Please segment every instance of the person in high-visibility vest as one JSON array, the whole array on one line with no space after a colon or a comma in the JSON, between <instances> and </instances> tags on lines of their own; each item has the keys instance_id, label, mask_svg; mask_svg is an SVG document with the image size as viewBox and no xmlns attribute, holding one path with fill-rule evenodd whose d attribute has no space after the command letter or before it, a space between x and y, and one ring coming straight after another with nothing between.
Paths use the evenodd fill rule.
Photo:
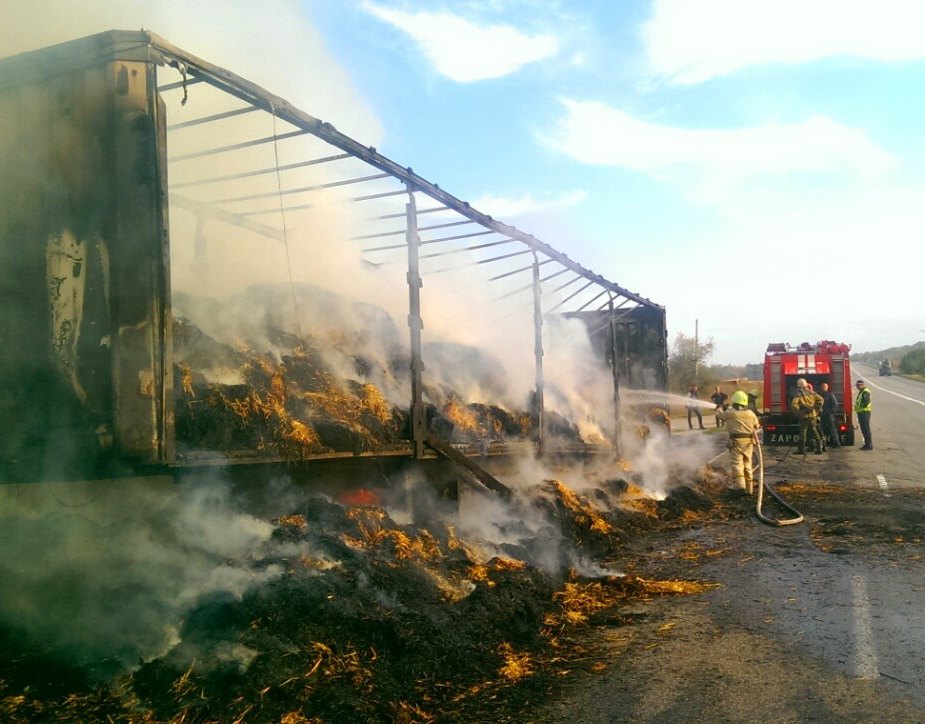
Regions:
<instances>
[{"instance_id":1,"label":"person in high-visibility vest","mask_svg":"<svg viewBox=\"0 0 925 724\"><path fill-rule=\"evenodd\" d=\"M857 415L860 429L864 440L864 445L859 449L864 450L872 450L873 448L870 421L872 406L871 394L864 381L860 379L856 382L857 393L854 404L854 410Z\"/></svg>"}]
</instances>

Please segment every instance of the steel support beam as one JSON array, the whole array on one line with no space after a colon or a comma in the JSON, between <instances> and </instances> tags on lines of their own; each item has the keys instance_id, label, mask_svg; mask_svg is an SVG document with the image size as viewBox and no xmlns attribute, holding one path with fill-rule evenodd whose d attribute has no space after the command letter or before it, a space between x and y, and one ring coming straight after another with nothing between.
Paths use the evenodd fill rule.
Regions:
<instances>
[{"instance_id":1,"label":"steel support beam","mask_svg":"<svg viewBox=\"0 0 925 724\"><path fill-rule=\"evenodd\" d=\"M411 439L414 459L424 458L427 432L423 396L423 374L422 335L423 323L421 315L421 289L423 285L419 269L420 241L417 229L416 204L413 191L409 186L408 191L409 200L406 206L406 237L408 260L407 280L409 292L409 306L408 323L410 332L411 408Z\"/></svg>"},{"instance_id":2,"label":"steel support beam","mask_svg":"<svg viewBox=\"0 0 925 724\"><path fill-rule=\"evenodd\" d=\"M543 322L540 277L540 263L536 254L534 252L533 277L534 336L535 340L534 352L535 360L535 391L534 412L536 419L536 446L538 455L542 455L545 447L544 380L543 360L544 354L542 330Z\"/></svg>"},{"instance_id":3,"label":"steel support beam","mask_svg":"<svg viewBox=\"0 0 925 724\"><path fill-rule=\"evenodd\" d=\"M609 307L611 354L611 363L613 386L614 430L614 443L615 455L619 458L621 454L621 413L620 380L617 341L617 324L614 312L613 297L609 301Z\"/></svg>"}]
</instances>

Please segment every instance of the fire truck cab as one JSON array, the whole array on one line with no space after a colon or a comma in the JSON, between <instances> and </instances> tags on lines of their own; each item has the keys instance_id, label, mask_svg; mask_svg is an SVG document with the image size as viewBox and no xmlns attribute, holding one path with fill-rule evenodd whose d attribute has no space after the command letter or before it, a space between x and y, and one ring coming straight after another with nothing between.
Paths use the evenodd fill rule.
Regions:
<instances>
[{"instance_id":1,"label":"fire truck cab","mask_svg":"<svg viewBox=\"0 0 925 724\"><path fill-rule=\"evenodd\" d=\"M850 345L825 340L812 344L804 342L794 348L788 343L769 343L764 359L763 376L763 404L758 416L763 429L764 444L778 446L796 446L799 440L799 426L797 418L790 410L790 403L796 392L796 383L799 378L805 379L818 392L822 383L826 382L836 398L835 422L841 445L854 446L854 429L852 405L853 396L849 357Z\"/></svg>"}]
</instances>

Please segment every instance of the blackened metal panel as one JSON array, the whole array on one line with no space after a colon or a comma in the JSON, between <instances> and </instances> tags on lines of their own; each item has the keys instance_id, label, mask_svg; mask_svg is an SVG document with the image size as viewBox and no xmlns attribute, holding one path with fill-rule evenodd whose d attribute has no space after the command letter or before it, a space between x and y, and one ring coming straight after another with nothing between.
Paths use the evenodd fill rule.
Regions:
<instances>
[{"instance_id":1,"label":"blackened metal panel","mask_svg":"<svg viewBox=\"0 0 925 724\"><path fill-rule=\"evenodd\" d=\"M169 457L165 379L170 357L165 331L169 315L161 178L148 63L98 61L102 41L96 36L88 42L67 45L82 54L69 70L61 47L40 51L0 63L0 242L0 334L8 346L0 362L0 414L7 431L0 446L0 481L64 480L107 475L126 470L125 462L160 463ZM15 68L29 68L18 77Z\"/></svg>"},{"instance_id":2,"label":"blackened metal panel","mask_svg":"<svg viewBox=\"0 0 925 724\"><path fill-rule=\"evenodd\" d=\"M0 213L2 272L0 327L9 348L3 358L0 385L0 416L8 424L3 447L4 476L11 480L70 478L89 474L103 467L111 445L112 417L109 231L106 224L111 212L105 145L112 126L106 69L97 67L39 82L2 87L3 131L0 149Z\"/></svg>"},{"instance_id":3,"label":"blackened metal panel","mask_svg":"<svg viewBox=\"0 0 925 724\"><path fill-rule=\"evenodd\" d=\"M638 307L627 310L615 309L612 314L608 310L567 313L562 316L583 320L594 347L608 364L613 364L616 354L616 366L622 386L630 389L667 390L667 348L665 328L665 310L659 307Z\"/></svg>"}]
</instances>

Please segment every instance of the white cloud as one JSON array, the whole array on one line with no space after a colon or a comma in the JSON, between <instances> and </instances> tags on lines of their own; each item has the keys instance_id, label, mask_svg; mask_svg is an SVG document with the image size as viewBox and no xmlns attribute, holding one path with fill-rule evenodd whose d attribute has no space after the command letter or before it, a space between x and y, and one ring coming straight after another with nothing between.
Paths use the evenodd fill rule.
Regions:
<instances>
[{"instance_id":1,"label":"white cloud","mask_svg":"<svg viewBox=\"0 0 925 724\"><path fill-rule=\"evenodd\" d=\"M639 120L622 111L599 102L562 99L567 113L545 140L559 151L583 163L623 167L654 175L686 171L737 178L769 174L783 174L797 172L852 172L863 175L879 174L891 166L893 158L871 141L865 132L847 127L825 117L813 116L800 123L783 125L775 123L745 129L723 130L693 130L654 124Z\"/></svg>"},{"instance_id":2,"label":"white cloud","mask_svg":"<svg viewBox=\"0 0 925 724\"><path fill-rule=\"evenodd\" d=\"M529 36L508 25L477 26L464 19L446 12L405 13L366 2L362 5L367 11L411 36L437 71L451 80L462 83L501 77L517 72L525 65L556 55L560 47L555 36L546 34Z\"/></svg>"},{"instance_id":3,"label":"white cloud","mask_svg":"<svg viewBox=\"0 0 925 724\"><path fill-rule=\"evenodd\" d=\"M833 56L850 56L886 61L901 61L925 58L925 36L921 31L925 17L925 5L918 0L883 0L875 3L864 0L780 0L773 2L762 0L656 0L652 17L642 28L651 71L678 83L695 84L756 64L805 62Z\"/></svg>"},{"instance_id":4,"label":"white cloud","mask_svg":"<svg viewBox=\"0 0 925 724\"><path fill-rule=\"evenodd\" d=\"M922 189L864 188L844 199L831 198L824 204L800 204L797 199L804 190L800 186L784 204L761 204L761 199L747 197L730 225L707 230L692 226L684 242L662 256L646 255L636 276L649 278L647 291L669 310L669 341L679 332L693 336L696 319L703 338L712 337L716 344L714 362L740 364L760 361L767 342L784 341L792 343L830 339L847 342L860 352L915 342L922 327L921 274L919 265L899 261L904 250L920 247L921 228L925 227L925 208L921 205ZM716 260L715 275L704 264L704 258ZM743 200L729 199L730 205Z\"/></svg>"},{"instance_id":5,"label":"white cloud","mask_svg":"<svg viewBox=\"0 0 925 724\"><path fill-rule=\"evenodd\" d=\"M572 191L553 198L537 198L528 193L517 197L508 197L484 195L473 201L472 206L482 212L490 215L499 220L504 220L514 218L538 211L569 208L581 203L588 195L582 191Z\"/></svg>"}]
</instances>

